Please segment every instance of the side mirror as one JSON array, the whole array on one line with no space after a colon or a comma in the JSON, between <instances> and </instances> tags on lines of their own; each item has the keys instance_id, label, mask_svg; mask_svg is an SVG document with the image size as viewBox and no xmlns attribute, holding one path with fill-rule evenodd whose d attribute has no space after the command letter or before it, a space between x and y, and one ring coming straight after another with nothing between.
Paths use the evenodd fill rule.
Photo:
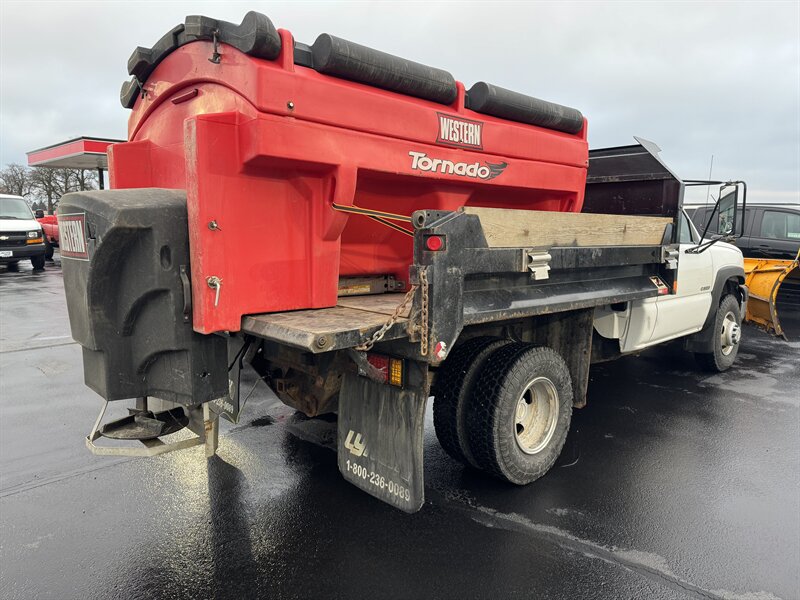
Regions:
<instances>
[{"instance_id":1,"label":"side mirror","mask_svg":"<svg viewBox=\"0 0 800 600\"><path fill-rule=\"evenodd\" d=\"M705 227L701 235L701 240L698 245L686 250L687 253L695 254L702 253L718 241L723 240L730 242L734 238L744 236L744 230L746 207L747 186L744 181L730 181L726 182L701 180L688 180L683 183L690 186L709 185L717 185L722 184L719 191L719 197L707 219ZM708 241L706 236L716 217L717 231L721 236ZM740 210L738 205L740 197L742 205Z\"/></svg>"},{"instance_id":2,"label":"side mirror","mask_svg":"<svg viewBox=\"0 0 800 600\"><path fill-rule=\"evenodd\" d=\"M731 188L727 186L721 186L718 204L718 216L717 231L724 236L733 236L736 229L736 223L738 200L738 187Z\"/></svg>"},{"instance_id":3,"label":"side mirror","mask_svg":"<svg viewBox=\"0 0 800 600\"><path fill-rule=\"evenodd\" d=\"M35 218L43 218L45 215L43 210L41 209L37 209L35 212Z\"/></svg>"}]
</instances>

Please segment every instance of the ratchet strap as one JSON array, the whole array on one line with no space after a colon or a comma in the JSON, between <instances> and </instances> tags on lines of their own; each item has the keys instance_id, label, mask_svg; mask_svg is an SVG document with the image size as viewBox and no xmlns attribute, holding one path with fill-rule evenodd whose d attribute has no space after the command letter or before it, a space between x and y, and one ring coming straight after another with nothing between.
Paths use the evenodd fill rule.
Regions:
<instances>
[{"instance_id":1,"label":"ratchet strap","mask_svg":"<svg viewBox=\"0 0 800 600\"><path fill-rule=\"evenodd\" d=\"M388 212L351 206L344 206L332 203L334 210L350 214L354 214L368 217L375 221L404 234L412 237L414 233L390 221L398 221L411 223L411 217Z\"/></svg>"}]
</instances>

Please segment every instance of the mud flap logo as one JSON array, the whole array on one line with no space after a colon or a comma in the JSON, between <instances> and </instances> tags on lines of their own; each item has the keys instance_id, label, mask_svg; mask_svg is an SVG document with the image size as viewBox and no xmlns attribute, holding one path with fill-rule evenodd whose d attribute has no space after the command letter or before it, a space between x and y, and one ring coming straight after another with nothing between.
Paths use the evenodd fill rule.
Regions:
<instances>
[{"instance_id":1,"label":"mud flap logo","mask_svg":"<svg viewBox=\"0 0 800 600\"><path fill-rule=\"evenodd\" d=\"M362 456L367 457L368 455L366 447L366 443L361 434L357 433L350 429L349 431L344 444L345 448L352 454L358 457Z\"/></svg>"},{"instance_id":2,"label":"mud flap logo","mask_svg":"<svg viewBox=\"0 0 800 600\"><path fill-rule=\"evenodd\" d=\"M62 258L67 258L83 260L89 260L88 248L86 237L86 231L85 214L79 213L75 214L59 215L58 220L60 247L60 254Z\"/></svg>"},{"instance_id":3,"label":"mud flap logo","mask_svg":"<svg viewBox=\"0 0 800 600\"><path fill-rule=\"evenodd\" d=\"M420 152L410 151L408 155L412 157L411 169L425 172L430 172L453 175L483 180L491 180L501 175L509 164L505 162L499 163L487 163L476 162L472 163L460 162L454 162L449 160L429 157L426 153Z\"/></svg>"}]
</instances>

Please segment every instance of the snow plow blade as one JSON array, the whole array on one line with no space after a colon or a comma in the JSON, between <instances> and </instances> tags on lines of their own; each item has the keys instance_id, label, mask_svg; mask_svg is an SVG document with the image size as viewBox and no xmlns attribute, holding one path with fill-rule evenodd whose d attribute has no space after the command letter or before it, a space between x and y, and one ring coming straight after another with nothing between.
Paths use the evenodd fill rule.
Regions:
<instances>
[{"instance_id":1,"label":"snow plow blade","mask_svg":"<svg viewBox=\"0 0 800 600\"><path fill-rule=\"evenodd\" d=\"M790 279L795 286L800 285L800 270L799 266L800 252L794 260L784 260L745 258L744 265L746 281L750 294L746 310L746 321L753 323L768 332L787 339L780 323L776 306L776 301L779 289L785 280Z\"/></svg>"}]
</instances>

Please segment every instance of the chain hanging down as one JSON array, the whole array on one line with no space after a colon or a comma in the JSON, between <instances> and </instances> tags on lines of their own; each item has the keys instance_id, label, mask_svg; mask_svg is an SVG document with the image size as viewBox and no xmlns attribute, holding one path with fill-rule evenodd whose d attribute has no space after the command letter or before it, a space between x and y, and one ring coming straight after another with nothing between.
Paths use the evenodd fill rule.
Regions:
<instances>
[{"instance_id":1,"label":"chain hanging down","mask_svg":"<svg viewBox=\"0 0 800 600\"><path fill-rule=\"evenodd\" d=\"M419 327L420 333L420 349L422 356L427 356L428 352L428 319L429 307L427 274L425 269L420 269L419 274L420 284L411 285L403 300L396 308L391 316L372 336L362 343L354 348L356 351L365 352L371 350L374 345L383 339L386 333L398 320L405 309L413 298L417 289L421 287L421 322Z\"/></svg>"},{"instance_id":2,"label":"chain hanging down","mask_svg":"<svg viewBox=\"0 0 800 600\"><path fill-rule=\"evenodd\" d=\"M418 286L412 285L402 301L396 308L391 316L371 337L361 344L355 347L355 350L363 352L371 350L375 343L381 341L386 333L398 320L410 301L411 301Z\"/></svg>"},{"instance_id":3,"label":"chain hanging down","mask_svg":"<svg viewBox=\"0 0 800 600\"><path fill-rule=\"evenodd\" d=\"M427 271L423 268L418 272L422 294L421 302L420 345L420 351L422 356L428 356L428 329L429 307Z\"/></svg>"}]
</instances>

